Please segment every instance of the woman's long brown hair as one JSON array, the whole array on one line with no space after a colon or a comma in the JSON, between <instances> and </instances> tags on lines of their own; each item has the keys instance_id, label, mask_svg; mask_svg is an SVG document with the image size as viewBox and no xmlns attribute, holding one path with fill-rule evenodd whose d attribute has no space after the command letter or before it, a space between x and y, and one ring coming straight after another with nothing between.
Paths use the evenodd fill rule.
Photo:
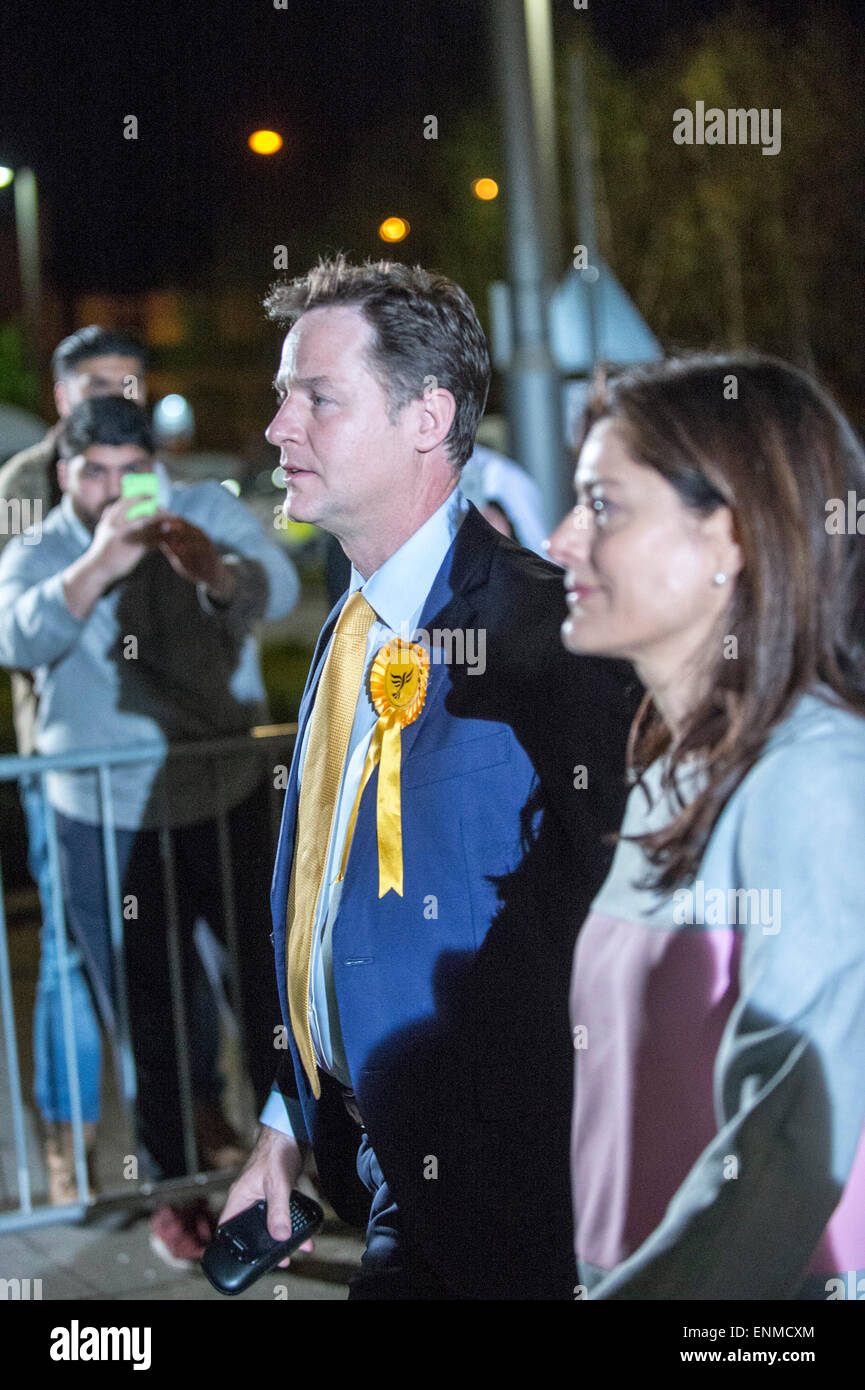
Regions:
<instances>
[{"instance_id":1,"label":"woman's long brown hair","mask_svg":"<svg viewBox=\"0 0 865 1390\"><path fill-rule=\"evenodd\" d=\"M672 795L676 816L663 830L636 838L657 872L651 884L665 891L694 878L710 835L727 801L757 760L773 728L786 716L799 695L821 683L832 702L865 717L865 535L834 532L832 500L847 514L848 493L865 500L865 453L841 411L808 375L778 360L753 354L684 357L598 380L584 417L582 439L599 419L613 417L622 425L634 461L658 470L688 506L705 515L725 504L731 509L744 561L713 652L707 656L707 695L685 718L675 741L648 694L633 722L628 760L638 783L655 760L666 755L661 787ZM705 775L700 792L687 805L679 792L680 776L696 757ZM731 636L736 638L737 656L729 657Z\"/></svg>"}]
</instances>

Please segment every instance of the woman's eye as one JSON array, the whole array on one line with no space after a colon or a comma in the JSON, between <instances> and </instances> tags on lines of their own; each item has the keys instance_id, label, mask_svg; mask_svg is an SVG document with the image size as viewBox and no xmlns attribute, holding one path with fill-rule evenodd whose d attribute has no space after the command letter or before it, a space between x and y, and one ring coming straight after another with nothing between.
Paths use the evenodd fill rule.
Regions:
<instances>
[{"instance_id":1,"label":"woman's eye","mask_svg":"<svg viewBox=\"0 0 865 1390\"><path fill-rule=\"evenodd\" d=\"M604 521L609 510L610 505L606 499L597 495L591 501L591 507L596 516L596 520L600 523Z\"/></svg>"}]
</instances>

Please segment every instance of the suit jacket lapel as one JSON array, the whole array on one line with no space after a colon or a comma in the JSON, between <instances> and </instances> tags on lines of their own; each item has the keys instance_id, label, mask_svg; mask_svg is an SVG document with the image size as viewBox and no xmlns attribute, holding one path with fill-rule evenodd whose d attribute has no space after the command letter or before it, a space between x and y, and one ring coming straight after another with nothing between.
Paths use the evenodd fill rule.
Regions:
<instances>
[{"instance_id":1,"label":"suit jacket lapel","mask_svg":"<svg viewBox=\"0 0 865 1390\"><path fill-rule=\"evenodd\" d=\"M465 629L475 611L471 596L472 592L487 582L493 554L498 543L498 533L482 517L474 505L470 504L469 510L458 531L436 577L423 610L419 627L425 631L433 642L435 631ZM426 699L432 706L440 697L448 674L448 666L442 661L436 662L433 657L433 644ZM404 760L408 756L421 728L422 714L401 733L401 755Z\"/></svg>"}]
</instances>

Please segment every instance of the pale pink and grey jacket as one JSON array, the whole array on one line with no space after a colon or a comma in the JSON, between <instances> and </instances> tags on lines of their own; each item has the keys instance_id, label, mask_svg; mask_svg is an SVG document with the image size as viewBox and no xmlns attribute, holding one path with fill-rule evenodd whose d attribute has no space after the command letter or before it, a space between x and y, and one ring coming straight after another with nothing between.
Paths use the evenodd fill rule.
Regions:
<instances>
[{"instance_id":1,"label":"pale pink and grey jacket","mask_svg":"<svg viewBox=\"0 0 865 1390\"><path fill-rule=\"evenodd\" d=\"M839 1290L865 1286L865 1110L865 720L831 706L818 690L801 698L728 803L710 839L695 882L665 896L633 887L649 867L637 845L620 842L611 871L578 937L570 1000L576 1064L572 1159L577 1256L582 1284L593 1299L752 1299L844 1297ZM668 824L672 809L659 793L660 763L646 777L653 805L638 786L631 793L621 833L626 837Z\"/></svg>"}]
</instances>

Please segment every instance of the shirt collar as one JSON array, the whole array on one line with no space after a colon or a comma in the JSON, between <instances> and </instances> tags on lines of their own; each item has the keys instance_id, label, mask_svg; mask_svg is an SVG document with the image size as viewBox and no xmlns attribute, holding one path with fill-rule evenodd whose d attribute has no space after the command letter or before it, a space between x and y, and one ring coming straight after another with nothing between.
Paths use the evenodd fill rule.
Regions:
<instances>
[{"instance_id":1,"label":"shirt collar","mask_svg":"<svg viewBox=\"0 0 865 1390\"><path fill-rule=\"evenodd\" d=\"M411 630L416 624L437 574L470 506L458 486L416 532L365 581L358 571L352 566L349 594L361 589L364 597L384 624L397 634L404 625Z\"/></svg>"}]
</instances>

